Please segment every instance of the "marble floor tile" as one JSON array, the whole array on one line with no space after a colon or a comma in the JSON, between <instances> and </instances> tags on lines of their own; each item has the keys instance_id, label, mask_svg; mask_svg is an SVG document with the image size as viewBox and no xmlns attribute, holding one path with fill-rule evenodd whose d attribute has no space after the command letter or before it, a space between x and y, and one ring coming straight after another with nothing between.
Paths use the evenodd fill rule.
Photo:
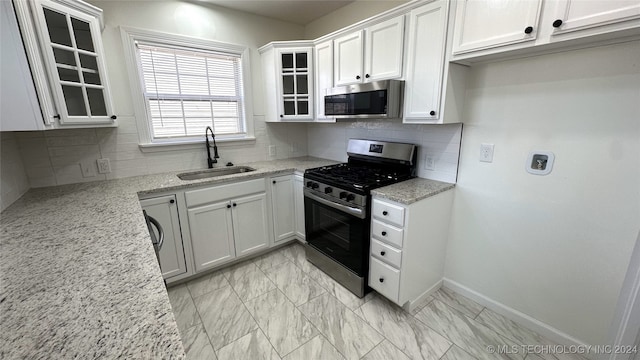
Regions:
<instances>
[{"instance_id":1,"label":"marble floor tile","mask_svg":"<svg viewBox=\"0 0 640 360\"><path fill-rule=\"evenodd\" d=\"M441 287L438 291L433 294L434 299L438 299L440 301L461 312L467 316L474 318L481 312L484 307L469 299L447 288Z\"/></svg>"},{"instance_id":2,"label":"marble floor tile","mask_svg":"<svg viewBox=\"0 0 640 360\"><path fill-rule=\"evenodd\" d=\"M218 360L238 360L242 359L253 360L280 360L280 358L263 333L258 329L257 329L218 350Z\"/></svg>"},{"instance_id":3,"label":"marble floor tile","mask_svg":"<svg viewBox=\"0 0 640 360\"><path fill-rule=\"evenodd\" d=\"M242 277L246 273L251 271L256 268L256 267L252 260L248 260L224 268L220 270L225 278L230 279Z\"/></svg>"},{"instance_id":4,"label":"marble floor tile","mask_svg":"<svg viewBox=\"0 0 640 360\"><path fill-rule=\"evenodd\" d=\"M355 311L370 325L400 350L413 359L417 359L438 360L449 348L452 344L441 335L437 333L402 309L380 296L376 296L371 300Z\"/></svg>"},{"instance_id":5,"label":"marble floor tile","mask_svg":"<svg viewBox=\"0 0 640 360\"><path fill-rule=\"evenodd\" d=\"M363 357L362 360L412 360L407 355L402 352L387 340L384 340L372 350Z\"/></svg>"},{"instance_id":6,"label":"marble floor tile","mask_svg":"<svg viewBox=\"0 0 640 360\"><path fill-rule=\"evenodd\" d=\"M311 265L311 269L308 274L314 280L330 294L336 298L350 309L355 310L363 304L370 300L373 295L373 292L367 294L363 299L358 297L341 285L328 275L313 265Z\"/></svg>"},{"instance_id":7,"label":"marble floor tile","mask_svg":"<svg viewBox=\"0 0 640 360\"><path fill-rule=\"evenodd\" d=\"M363 320L341 303L329 294L325 293L298 307L302 312L323 334L332 345L344 356L348 359L359 359L381 342L384 338Z\"/></svg>"},{"instance_id":8,"label":"marble floor tile","mask_svg":"<svg viewBox=\"0 0 640 360\"><path fill-rule=\"evenodd\" d=\"M198 325L181 332L181 338L185 351L187 360L193 360L208 359L215 360L216 356L208 337L202 325Z\"/></svg>"},{"instance_id":9,"label":"marble floor tile","mask_svg":"<svg viewBox=\"0 0 640 360\"><path fill-rule=\"evenodd\" d=\"M315 281L293 264L291 261L287 260L285 263L277 265L265 271L268 278L273 281L278 288L296 305L300 305L327 291Z\"/></svg>"},{"instance_id":10,"label":"marble floor tile","mask_svg":"<svg viewBox=\"0 0 640 360\"><path fill-rule=\"evenodd\" d=\"M179 331L183 332L190 328L201 324L200 316L199 316L191 296L185 284L173 287L167 289L169 298Z\"/></svg>"},{"instance_id":11,"label":"marble floor tile","mask_svg":"<svg viewBox=\"0 0 640 360\"><path fill-rule=\"evenodd\" d=\"M317 336L284 357L283 360L316 360L314 359L323 360L344 360L344 357L321 335L317 335Z\"/></svg>"},{"instance_id":12,"label":"marble floor tile","mask_svg":"<svg viewBox=\"0 0 640 360\"><path fill-rule=\"evenodd\" d=\"M306 256L304 246L297 243L295 243L282 249L282 252L284 256L288 258L298 267L306 273L307 273L312 269L313 265L306 260Z\"/></svg>"},{"instance_id":13,"label":"marble floor tile","mask_svg":"<svg viewBox=\"0 0 640 360\"><path fill-rule=\"evenodd\" d=\"M416 305L416 307L410 312L412 316L413 315L417 314L419 312L426 306L434 299L431 295L426 298L420 303Z\"/></svg>"},{"instance_id":14,"label":"marble floor tile","mask_svg":"<svg viewBox=\"0 0 640 360\"><path fill-rule=\"evenodd\" d=\"M194 299L195 304L211 342L215 350L219 349L224 346L258 328L257 324L252 317L231 287L224 287L198 297Z\"/></svg>"},{"instance_id":15,"label":"marble floor tile","mask_svg":"<svg viewBox=\"0 0 640 360\"><path fill-rule=\"evenodd\" d=\"M255 264L263 271L268 269L276 265L281 264L289 260L286 256L284 256L283 251L277 250L266 254L253 259L254 264Z\"/></svg>"},{"instance_id":16,"label":"marble floor tile","mask_svg":"<svg viewBox=\"0 0 640 360\"><path fill-rule=\"evenodd\" d=\"M286 355L311 339L319 333L315 328L280 290L276 289L264 294L244 303L253 317L278 353L282 356Z\"/></svg>"},{"instance_id":17,"label":"marble floor tile","mask_svg":"<svg viewBox=\"0 0 640 360\"><path fill-rule=\"evenodd\" d=\"M452 345L450 348L441 359L442 360L475 360L477 359L456 345Z\"/></svg>"},{"instance_id":18,"label":"marble floor tile","mask_svg":"<svg viewBox=\"0 0 640 360\"><path fill-rule=\"evenodd\" d=\"M523 354L493 354L487 351L487 346L517 346L517 344L501 336L490 329L443 303L437 297L414 317L419 320L437 332L443 335L451 341L478 359L483 360L487 360L499 358L504 359L523 359Z\"/></svg>"},{"instance_id":19,"label":"marble floor tile","mask_svg":"<svg viewBox=\"0 0 640 360\"><path fill-rule=\"evenodd\" d=\"M200 296L204 294L220 288L225 286L229 286L229 283L223 275L221 271L216 272L212 273L187 282L186 284L193 298Z\"/></svg>"},{"instance_id":20,"label":"marble floor tile","mask_svg":"<svg viewBox=\"0 0 640 360\"><path fill-rule=\"evenodd\" d=\"M552 341L547 339L533 331L491 310L485 308L475 320L480 323L501 335L515 342L520 345L557 345ZM584 358L577 354L544 354L532 354L528 356L534 359L531 355L547 360L583 360Z\"/></svg>"},{"instance_id":21,"label":"marble floor tile","mask_svg":"<svg viewBox=\"0 0 640 360\"><path fill-rule=\"evenodd\" d=\"M253 263L243 263L242 265L225 272L227 279L242 301L246 301L263 294L276 288L275 284Z\"/></svg>"}]
</instances>

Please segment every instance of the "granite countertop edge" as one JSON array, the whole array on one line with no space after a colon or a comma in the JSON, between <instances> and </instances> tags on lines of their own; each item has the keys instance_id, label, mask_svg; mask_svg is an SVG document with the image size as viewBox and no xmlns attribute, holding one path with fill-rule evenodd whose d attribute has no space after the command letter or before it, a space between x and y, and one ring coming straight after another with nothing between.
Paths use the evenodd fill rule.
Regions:
<instances>
[{"instance_id":1,"label":"granite countertop edge","mask_svg":"<svg viewBox=\"0 0 640 360\"><path fill-rule=\"evenodd\" d=\"M456 184L421 178L414 178L409 180L383 187L371 191L372 195L378 198L390 200L401 204L408 205L427 198L452 189L455 187Z\"/></svg>"}]
</instances>

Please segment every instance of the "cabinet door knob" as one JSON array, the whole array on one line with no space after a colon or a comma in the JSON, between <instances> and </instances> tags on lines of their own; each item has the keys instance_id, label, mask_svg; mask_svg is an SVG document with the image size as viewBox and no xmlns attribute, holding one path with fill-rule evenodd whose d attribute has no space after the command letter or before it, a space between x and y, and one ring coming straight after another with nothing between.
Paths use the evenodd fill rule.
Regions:
<instances>
[{"instance_id":1,"label":"cabinet door knob","mask_svg":"<svg viewBox=\"0 0 640 360\"><path fill-rule=\"evenodd\" d=\"M56 115L54 115L53 118L60 120L61 118L62 117L58 114Z\"/></svg>"},{"instance_id":2,"label":"cabinet door knob","mask_svg":"<svg viewBox=\"0 0 640 360\"><path fill-rule=\"evenodd\" d=\"M384 278L379 278L379 282L382 283L384 282Z\"/></svg>"},{"instance_id":3,"label":"cabinet door knob","mask_svg":"<svg viewBox=\"0 0 640 360\"><path fill-rule=\"evenodd\" d=\"M283 118L284 115L280 114L280 116L279 114L280 118Z\"/></svg>"},{"instance_id":4,"label":"cabinet door knob","mask_svg":"<svg viewBox=\"0 0 640 360\"><path fill-rule=\"evenodd\" d=\"M231 205L229 204L226 205L227 208L231 208Z\"/></svg>"},{"instance_id":5,"label":"cabinet door knob","mask_svg":"<svg viewBox=\"0 0 640 360\"><path fill-rule=\"evenodd\" d=\"M371 75L367 74L366 73L365 78L370 78L370 76Z\"/></svg>"},{"instance_id":6,"label":"cabinet door knob","mask_svg":"<svg viewBox=\"0 0 640 360\"><path fill-rule=\"evenodd\" d=\"M386 231L382 231L381 235L382 233L382 236L386 236L387 234L387 232Z\"/></svg>"},{"instance_id":7,"label":"cabinet door knob","mask_svg":"<svg viewBox=\"0 0 640 360\"><path fill-rule=\"evenodd\" d=\"M384 216L388 215L388 212L386 211L384 211L382 212L383 216Z\"/></svg>"},{"instance_id":8,"label":"cabinet door knob","mask_svg":"<svg viewBox=\"0 0 640 360\"><path fill-rule=\"evenodd\" d=\"M272 184L276 184L276 180L274 180L273 179Z\"/></svg>"},{"instance_id":9,"label":"cabinet door knob","mask_svg":"<svg viewBox=\"0 0 640 360\"><path fill-rule=\"evenodd\" d=\"M432 110L428 113L432 116L433 116L437 113L433 110Z\"/></svg>"},{"instance_id":10,"label":"cabinet door knob","mask_svg":"<svg viewBox=\"0 0 640 360\"><path fill-rule=\"evenodd\" d=\"M358 79L360 79L362 78L358 75L357 74L356 79L360 80Z\"/></svg>"},{"instance_id":11,"label":"cabinet door knob","mask_svg":"<svg viewBox=\"0 0 640 360\"><path fill-rule=\"evenodd\" d=\"M552 23L553 28L554 27L555 28L559 28L563 23L564 22L560 19L558 19L556 20Z\"/></svg>"},{"instance_id":12,"label":"cabinet door knob","mask_svg":"<svg viewBox=\"0 0 640 360\"><path fill-rule=\"evenodd\" d=\"M380 254L382 256L384 256L386 252L385 251L381 251Z\"/></svg>"},{"instance_id":13,"label":"cabinet door knob","mask_svg":"<svg viewBox=\"0 0 640 360\"><path fill-rule=\"evenodd\" d=\"M527 34L531 34L533 31L533 27L531 26L529 26L525 28L524 33Z\"/></svg>"},{"instance_id":14,"label":"cabinet door knob","mask_svg":"<svg viewBox=\"0 0 640 360\"><path fill-rule=\"evenodd\" d=\"M234 208L235 207L238 205L235 203L232 204Z\"/></svg>"},{"instance_id":15,"label":"cabinet door knob","mask_svg":"<svg viewBox=\"0 0 640 360\"><path fill-rule=\"evenodd\" d=\"M110 118L113 120L116 120L117 118L117 116L116 115L112 115Z\"/></svg>"},{"instance_id":16,"label":"cabinet door knob","mask_svg":"<svg viewBox=\"0 0 640 360\"><path fill-rule=\"evenodd\" d=\"M176 200L172 199L169 201L171 204L175 203L175 201Z\"/></svg>"}]
</instances>

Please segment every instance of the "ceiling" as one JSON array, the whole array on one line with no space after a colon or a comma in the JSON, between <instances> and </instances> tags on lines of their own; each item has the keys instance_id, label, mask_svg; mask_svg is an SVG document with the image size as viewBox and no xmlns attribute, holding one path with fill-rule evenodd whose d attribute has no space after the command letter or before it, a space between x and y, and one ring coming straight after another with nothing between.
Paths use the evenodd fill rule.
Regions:
<instances>
[{"instance_id":1,"label":"ceiling","mask_svg":"<svg viewBox=\"0 0 640 360\"><path fill-rule=\"evenodd\" d=\"M308 0L203 0L210 3L228 8L251 13L301 25L305 25L325 15L354 1L355 0L332 0L328 1Z\"/></svg>"}]
</instances>

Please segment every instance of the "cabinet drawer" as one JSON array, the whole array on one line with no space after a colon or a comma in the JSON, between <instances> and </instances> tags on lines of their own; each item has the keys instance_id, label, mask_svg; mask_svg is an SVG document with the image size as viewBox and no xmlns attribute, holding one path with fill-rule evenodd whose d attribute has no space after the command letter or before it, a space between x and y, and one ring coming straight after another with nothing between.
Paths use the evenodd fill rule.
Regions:
<instances>
[{"instance_id":1,"label":"cabinet drawer","mask_svg":"<svg viewBox=\"0 0 640 360\"><path fill-rule=\"evenodd\" d=\"M403 230L374 219L372 222L371 234L374 238L378 239L395 246L398 248L402 248L403 242Z\"/></svg>"},{"instance_id":2,"label":"cabinet drawer","mask_svg":"<svg viewBox=\"0 0 640 360\"><path fill-rule=\"evenodd\" d=\"M399 206L394 205L375 199L374 198L372 213L374 217L381 220L395 225L399 227L404 227L404 208Z\"/></svg>"},{"instance_id":3,"label":"cabinet drawer","mask_svg":"<svg viewBox=\"0 0 640 360\"><path fill-rule=\"evenodd\" d=\"M380 261L375 258L371 258L370 261L369 282L369 286L385 297L397 303L399 295L399 289L400 271Z\"/></svg>"},{"instance_id":4,"label":"cabinet drawer","mask_svg":"<svg viewBox=\"0 0 640 360\"><path fill-rule=\"evenodd\" d=\"M371 255L387 263L388 264L400 269L401 265L402 251L376 240L372 238L371 243Z\"/></svg>"},{"instance_id":5,"label":"cabinet drawer","mask_svg":"<svg viewBox=\"0 0 640 360\"><path fill-rule=\"evenodd\" d=\"M262 178L258 179L234 183L213 186L211 187L195 190L185 192L185 198L187 207L192 207L228 199L266 191L265 180Z\"/></svg>"}]
</instances>

